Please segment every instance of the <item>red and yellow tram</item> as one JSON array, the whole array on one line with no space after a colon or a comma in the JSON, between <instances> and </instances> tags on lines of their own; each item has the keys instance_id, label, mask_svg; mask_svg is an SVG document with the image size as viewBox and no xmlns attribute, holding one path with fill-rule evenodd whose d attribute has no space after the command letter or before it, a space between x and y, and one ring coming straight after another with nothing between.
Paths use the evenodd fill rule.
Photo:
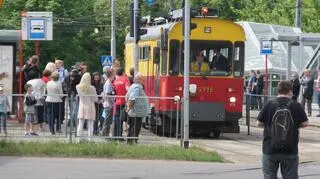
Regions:
<instances>
[{"instance_id":1,"label":"red and yellow tram","mask_svg":"<svg viewBox=\"0 0 320 179\"><path fill-rule=\"evenodd\" d=\"M215 137L219 136L220 132L231 132L235 133L239 132L239 126L238 121L242 116L242 110L244 87L244 57L245 35L244 29L236 23L215 17L203 16L197 16L192 18L192 22L198 27L192 30L190 43L191 47L190 52L190 67L200 64L207 68L190 69L190 84L193 93L190 97L190 123L189 125L191 133L213 133ZM183 96L184 48L183 23L181 19L175 19L171 20L163 19L145 27L148 32L142 36L139 42L139 71L145 78L145 90L149 96L166 97ZM157 113L153 116L162 116L161 118L153 117L150 120L152 126L157 127L169 132L169 128L175 128L176 124L175 119L171 120L168 118L176 118L176 111L181 111L173 103L175 101L163 100L154 103L154 108ZM129 73L129 69L134 67L134 39L127 34L125 45L125 60L126 72Z\"/></svg>"}]
</instances>

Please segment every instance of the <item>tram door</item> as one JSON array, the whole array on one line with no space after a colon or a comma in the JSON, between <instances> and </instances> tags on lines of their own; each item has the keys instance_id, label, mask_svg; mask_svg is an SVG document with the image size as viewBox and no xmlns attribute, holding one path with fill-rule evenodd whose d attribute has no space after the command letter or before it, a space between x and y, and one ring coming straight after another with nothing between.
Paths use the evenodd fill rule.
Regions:
<instances>
[{"instance_id":1,"label":"tram door","mask_svg":"<svg viewBox=\"0 0 320 179\"><path fill-rule=\"evenodd\" d=\"M153 66L153 70L152 72L155 76L153 81L154 81L155 92L155 96L159 97L160 95L160 48L158 47L154 47L153 52L153 63L152 68Z\"/></svg>"}]
</instances>

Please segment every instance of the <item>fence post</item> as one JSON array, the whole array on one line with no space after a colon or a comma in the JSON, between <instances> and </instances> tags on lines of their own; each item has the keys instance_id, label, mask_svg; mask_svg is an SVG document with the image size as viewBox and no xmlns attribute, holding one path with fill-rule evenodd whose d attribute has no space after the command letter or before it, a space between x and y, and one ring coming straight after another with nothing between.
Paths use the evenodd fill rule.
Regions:
<instances>
[{"instance_id":1,"label":"fence post","mask_svg":"<svg viewBox=\"0 0 320 179\"><path fill-rule=\"evenodd\" d=\"M177 102L177 106L176 119L176 139L180 138L179 137L179 106L180 100L175 101Z\"/></svg>"},{"instance_id":2,"label":"fence post","mask_svg":"<svg viewBox=\"0 0 320 179\"><path fill-rule=\"evenodd\" d=\"M71 106L72 108L72 103L70 102L72 102L70 98L69 97L68 95L66 99L66 100L68 103L66 109L67 109L66 111L70 113L66 113L70 115L67 115L69 119L67 123L68 125L69 123L69 143L72 143L72 134L73 126L72 115L72 111ZM70 108L70 111L67 110Z\"/></svg>"},{"instance_id":3,"label":"fence post","mask_svg":"<svg viewBox=\"0 0 320 179\"><path fill-rule=\"evenodd\" d=\"M244 94L246 95L246 118L247 132L249 136L250 134L250 101L251 103L250 99L250 95L248 93Z\"/></svg>"},{"instance_id":4,"label":"fence post","mask_svg":"<svg viewBox=\"0 0 320 179\"><path fill-rule=\"evenodd\" d=\"M181 123L180 130L181 134L180 141L180 147L183 148L184 147L183 143L184 133L184 116L183 107L181 107L181 112L180 110L181 114L181 120L180 118ZM181 105L184 106L184 104L182 103L184 103L183 100L182 101Z\"/></svg>"}]
</instances>

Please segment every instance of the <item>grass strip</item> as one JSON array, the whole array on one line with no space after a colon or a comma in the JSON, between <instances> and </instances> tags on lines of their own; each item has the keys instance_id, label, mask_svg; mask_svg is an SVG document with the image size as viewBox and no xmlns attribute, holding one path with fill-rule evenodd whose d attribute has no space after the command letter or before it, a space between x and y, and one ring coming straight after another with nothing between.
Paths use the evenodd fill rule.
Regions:
<instances>
[{"instance_id":1,"label":"grass strip","mask_svg":"<svg viewBox=\"0 0 320 179\"><path fill-rule=\"evenodd\" d=\"M102 158L125 159L169 160L190 161L215 162L223 162L223 158L215 152L205 150L198 147L192 147L186 150L174 145L147 145L143 144L133 145L129 145L122 143L115 142L105 143L95 143L85 142L72 144L59 142L19 142L0 140L0 156L27 156L50 157L83 157Z\"/></svg>"}]
</instances>

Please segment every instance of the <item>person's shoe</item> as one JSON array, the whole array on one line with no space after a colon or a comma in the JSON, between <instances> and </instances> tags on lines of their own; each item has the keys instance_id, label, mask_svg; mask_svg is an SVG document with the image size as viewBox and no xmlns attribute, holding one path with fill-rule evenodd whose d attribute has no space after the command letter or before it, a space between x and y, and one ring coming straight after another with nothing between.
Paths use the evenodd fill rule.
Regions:
<instances>
[{"instance_id":1,"label":"person's shoe","mask_svg":"<svg viewBox=\"0 0 320 179\"><path fill-rule=\"evenodd\" d=\"M320 114L319 114L317 115L316 116L316 117L320 117Z\"/></svg>"},{"instance_id":2,"label":"person's shoe","mask_svg":"<svg viewBox=\"0 0 320 179\"><path fill-rule=\"evenodd\" d=\"M34 132L31 132L30 135L35 136L40 136L36 133Z\"/></svg>"},{"instance_id":3,"label":"person's shoe","mask_svg":"<svg viewBox=\"0 0 320 179\"><path fill-rule=\"evenodd\" d=\"M56 133L62 133L62 131L61 130L57 130Z\"/></svg>"},{"instance_id":4,"label":"person's shoe","mask_svg":"<svg viewBox=\"0 0 320 179\"><path fill-rule=\"evenodd\" d=\"M26 131L25 136L29 136L31 134L27 132Z\"/></svg>"}]
</instances>

